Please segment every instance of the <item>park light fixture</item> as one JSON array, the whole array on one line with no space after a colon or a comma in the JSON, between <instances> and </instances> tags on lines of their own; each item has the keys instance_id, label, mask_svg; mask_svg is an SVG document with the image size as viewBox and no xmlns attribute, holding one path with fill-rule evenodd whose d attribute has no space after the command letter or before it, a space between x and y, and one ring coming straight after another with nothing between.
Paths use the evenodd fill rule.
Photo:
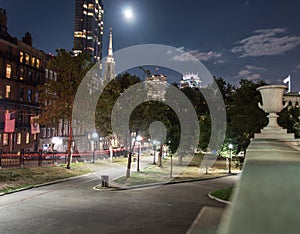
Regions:
<instances>
[{"instance_id":1,"label":"park light fixture","mask_svg":"<svg viewBox=\"0 0 300 234\"><path fill-rule=\"evenodd\" d=\"M92 138L95 139L97 139L98 135L98 133L97 132L93 132L92 134Z\"/></svg>"},{"instance_id":2,"label":"park light fixture","mask_svg":"<svg viewBox=\"0 0 300 234\"><path fill-rule=\"evenodd\" d=\"M136 141L140 142L141 141L144 139L139 135L136 137Z\"/></svg>"},{"instance_id":3,"label":"park light fixture","mask_svg":"<svg viewBox=\"0 0 300 234\"><path fill-rule=\"evenodd\" d=\"M139 166L140 168L140 161L141 147L141 142L143 139L139 134L136 138L136 140L138 144L139 147L138 150L137 165L137 169L138 173L140 170Z\"/></svg>"},{"instance_id":4,"label":"park light fixture","mask_svg":"<svg viewBox=\"0 0 300 234\"><path fill-rule=\"evenodd\" d=\"M62 145L63 143L63 142L62 138L58 137L53 137L51 141L52 143L53 144L58 145Z\"/></svg>"},{"instance_id":5,"label":"park light fixture","mask_svg":"<svg viewBox=\"0 0 300 234\"><path fill-rule=\"evenodd\" d=\"M230 150L229 161L229 174L231 174L231 168L232 154L233 144L230 143L228 146L229 150Z\"/></svg>"},{"instance_id":6,"label":"park light fixture","mask_svg":"<svg viewBox=\"0 0 300 234\"><path fill-rule=\"evenodd\" d=\"M95 163L95 153L97 145L98 134L97 132L93 132L92 135L92 139L94 139L90 142L93 144L93 150L92 159L92 163Z\"/></svg>"}]
</instances>

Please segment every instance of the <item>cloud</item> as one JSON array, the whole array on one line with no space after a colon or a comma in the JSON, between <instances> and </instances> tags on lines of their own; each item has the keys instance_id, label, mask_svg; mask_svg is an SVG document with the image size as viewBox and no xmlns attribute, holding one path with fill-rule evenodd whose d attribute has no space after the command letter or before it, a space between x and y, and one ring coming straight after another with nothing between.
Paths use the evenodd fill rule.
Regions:
<instances>
[{"instance_id":1,"label":"cloud","mask_svg":"<svg viewBox=\"0 0 300 234\"><path fill-rule=\"evenodd\" d=\"M180 47L176 52L176 53L172 58L173 60L181 62L194 61L195 61L195 58L201 62L211 60L217 60L218 63L223 63L226 61L219 59L222 55L223 54L212 51L206 52L201 52L198 50L189 50L186 52L182 51L184 50L184 47ZM167 52L168 55L172 54L176 51L171 51L171 50Z\"/></svg>"},{"instance_id":2,"label":"cloud","mask_svg":"<svg viewBox=\"0 0 300 234\"><path fill-rule=\"evenodd\" d=\"M259 67L251 65L246 65L245 68L251 71L258 71L262 72L266 71L266 69L262 67Z\"/></svg>"},{"instance_id":3,"label":"cloud","mask_svg":"<svg viewBox=\"0 0 300 234\"><path fill-rule=\"evenodd\" d=\"M246 65L243 70L239 71L237 76L234 77L237 79L246 79L251 81L261 79L262 77L261 73L265 72L266 70L265 68L261 67L254 66L250 65Z\"/></svg>"},{"instance_id":4,"label":"cloud","mask_svg":"<svg viewBox=\"0 0 300 234\"><path fill-rule=\"evenodd\" d=\"M222 59L220 59L216 61L212 64L216 64L214 65L218 64L222 64L226 63L226 61Z\"/></svg>"},{"instance_id":5,"label":"cloud","mask_svg":"<svg viewBox=\"0 0 300 234\"><path fill-rule=\"evenodd\" d=\"M275 28L273 29L262 29L254 31L252 36L243 39L237 42L235 47L231 51L232 53L237 54L241 57L256 56L265 56L280 55L300 45L300 37L296 36L292 36L282 35L287 32L285 28Z\"/></svg>"}]
</instances>

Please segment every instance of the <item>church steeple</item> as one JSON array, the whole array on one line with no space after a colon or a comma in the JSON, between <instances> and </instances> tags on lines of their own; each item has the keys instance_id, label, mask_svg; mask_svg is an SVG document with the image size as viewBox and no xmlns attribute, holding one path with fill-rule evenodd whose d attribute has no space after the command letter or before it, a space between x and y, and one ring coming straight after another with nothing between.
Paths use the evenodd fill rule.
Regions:
<instances>
[{"instance_id":1,"label":"church steeple","mask_svg":"<svg viewBox=\"0 0 300 234\"><path fill-rule=\"evenodd\" d=\"M108 56L112 57L113 55L113 48L112 43L113 45L112 36L112 28L110 28L110 34L109 43Z\"/></svg>"},{"instance_id":2,"label":"church steeple","mask_svg":"<svg viewBox=\"0 0 300 234\"><path fill-rule=\"evenodd\" d=\"M115 63L113 55L113 49L112 32L112 28L110 28L109 42L108 55L105 62L104 77L105 80L109 80L109 81L115 78L116 74L115 73Z\"/></svg>"}]
</instances>

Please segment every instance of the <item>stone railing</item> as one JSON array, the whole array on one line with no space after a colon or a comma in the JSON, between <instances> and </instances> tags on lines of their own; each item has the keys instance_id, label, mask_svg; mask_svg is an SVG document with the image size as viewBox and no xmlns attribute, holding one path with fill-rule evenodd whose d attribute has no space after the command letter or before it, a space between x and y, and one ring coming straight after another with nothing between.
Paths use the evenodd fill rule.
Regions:
<instances>
[{"instance_id":1,"label":"stone railing","mask_svg":"<svg viewBox=\"0 0 300 234\"><path fill-rule=\"evenodd\" d=\"M300 233L300 162L299 139L295 139L293 134L289 134L277 124L277 113L282 110L282 96L284 87L278 87L281 91L274 92L275 86L265 86L258 89L263 90L270 89L262 95L264 104L259 106L269 113L269 124L258 134L252 140L247 150L244 168L239 181L235 186L234 193L232 197L232 204L227 207L225 211L215 208L208 208L202 210L187 233L242 234L281 234Z\"/></svg>"}]
</instances>

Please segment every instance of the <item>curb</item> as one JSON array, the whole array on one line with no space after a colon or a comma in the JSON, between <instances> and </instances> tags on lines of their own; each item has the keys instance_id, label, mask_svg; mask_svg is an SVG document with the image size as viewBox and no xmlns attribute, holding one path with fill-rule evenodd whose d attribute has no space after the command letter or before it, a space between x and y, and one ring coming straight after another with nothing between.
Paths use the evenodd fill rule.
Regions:
<instances>
[{"instance_id":1,"label":"curb","mask_svg":"<svg viewBox=\"0 0 300 234\"><path fill-rule=\"evenodd\" d=\"M227 174L229 175L215 176L217 177L205 178L193 179L177 181L163 182L152 183L140 185L136 185L124 187L120 187L108 188L104 190L106 191L118 191L135 189L151 187L154 187L164 185L170 185L174 184L185 183L201 181L216 179L227 177L235 175L236 174ZM94 186L93 189L99 191L103 191L103 189L96 188L101 184Z\"/></svg>"},{"instance_id":2,"label":"curb","mask_svg":"<svg viewBox=\"0 0 300 234\"><path fill-rule=\"evenodd\" d=\"M148 184L131 186L125 187L114 188L110 189L106 189L105 191L119 191L126 190L143 188L159 186L164 185L168 185L180 183L184 183L201 181L208 180L216 179L235 175L237 174L228 174L226 175L219 176L215 177L207 178L194 179L178 181L162 182L152 183ZM35 185L25 187L13 190L8 192L3 193L0 193L0 197L6 195L31 189L55 184L68 181L87 176L94 174L99 172L92 172L90 173L78 176L71 177L57 180ZM94 186L92 189L99 191L102 191L102 189L95 188L101 184ZM216 201L219 198L215 198Z\"/></svg>"},{"instance_id":3,"label":"curb","mask_svg":"<svg viewBox=\"0 0 300 234\"><path fill-rule=\"evenodd\" d=\"M212 195L211 196L211 191L208 195L208 197L219 202L224 203L228 205L232 204L231 203L231 202L218 198Z\"/></svg>"}]
</instances>

